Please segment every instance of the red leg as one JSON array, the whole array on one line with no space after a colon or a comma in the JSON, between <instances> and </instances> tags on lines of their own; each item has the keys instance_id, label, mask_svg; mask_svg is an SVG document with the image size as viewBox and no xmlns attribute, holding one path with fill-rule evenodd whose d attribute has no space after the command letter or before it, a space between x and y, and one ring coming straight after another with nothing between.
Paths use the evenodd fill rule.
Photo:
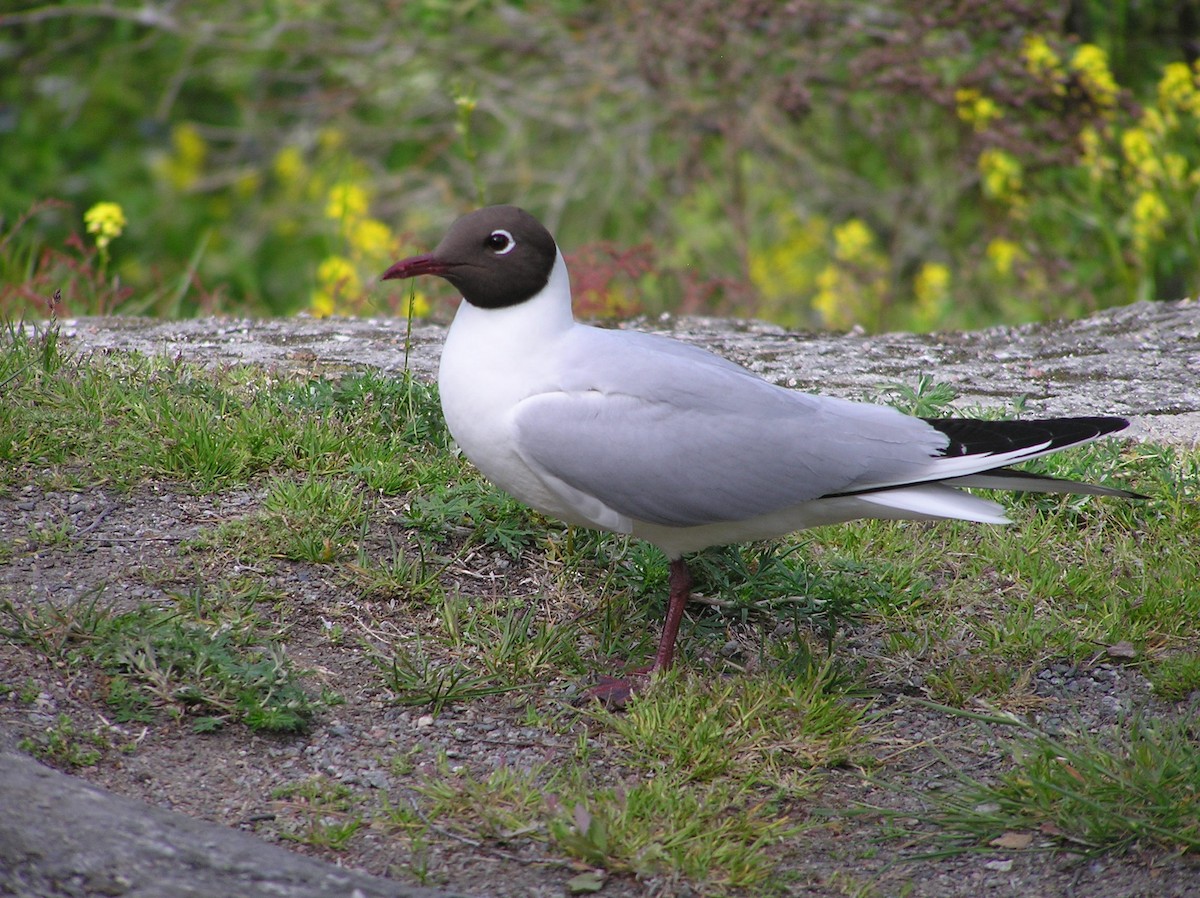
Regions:
<instances>
[{"instance_id":1,"label":"red leg","mask_svg":"<svg viewBox=\"0 0 1200 898\"><path fill-rule=\"evenodd\" d=\"M674 649L686 604L689 600L692 579L683 559L674 559L670 563L668 610L653 664L648 667L636 669L621 677L602 676L598 684L585 691L585 697L596 699L610 707L623 708L634 690L634 680L640 680L656 671L668 669L673 664Z\"/></svg>"},{"instance_id":2,"label":"red leg","mask_svg":"<svg viewBox=\"0 0 1200 898\"><path fill-rule=\"evenodd\" d=\"M653 666L652 671L669 669L673 661L674 649L683 615L686 605L690 598L692 579L685 563L681 558L670 561L669 590L669 605Z\"/></svg>"}]
</instances>

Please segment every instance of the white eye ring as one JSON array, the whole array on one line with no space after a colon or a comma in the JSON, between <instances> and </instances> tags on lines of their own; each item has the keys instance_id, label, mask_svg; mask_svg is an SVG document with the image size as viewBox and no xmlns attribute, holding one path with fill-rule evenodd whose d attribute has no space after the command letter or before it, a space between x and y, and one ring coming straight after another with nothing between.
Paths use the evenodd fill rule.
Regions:
<instances>
[{"instance_id":1,"label":"white eye ring","mask_svg":"<svg viewBox=\"0 0 1200 898\"><path fill-rule=\"evenodd\" d=\"M491 246L496 255L504 255L510 253L516 246L516 242L511 233L505 229L498 229L490 233L488 240L489 246ZM498 248L492 245L496 238L503 238L505 242L502 247Z\"/></svg>"}]
</instances>

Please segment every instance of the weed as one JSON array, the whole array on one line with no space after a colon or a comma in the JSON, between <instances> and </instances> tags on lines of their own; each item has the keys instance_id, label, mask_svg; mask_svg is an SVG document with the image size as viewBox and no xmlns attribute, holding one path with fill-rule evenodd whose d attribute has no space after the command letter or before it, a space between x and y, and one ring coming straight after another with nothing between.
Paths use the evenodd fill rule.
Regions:
<instances>
[{"instance_id":1,"label":"weed","mask_svg":"<svg viewBox=\"0 0 1200 898\"><path fill-rule=\"evenodd\" d=\"M621 748L639 760L686 782L704 782L735 773L744 784L764 783L802 790L806 771L816 766L835 766L848 760L851 750L860 743L863 709L848 699L832 664L814 665L803 676L792 670L774 670L713 682L673 672L659 677L646 695L635 695L624 713L596 710L589 712Z\"/></svg>"},{"instance_id":2,"label":"weed","mask_svg":"<svg viewBox=\"0 0 1200 898\"><path fill-rule=\"evenodd\" d=\"M302 782L281 786L272 792L271 799L282 802L288 811L300 818L298 829L281 831L281 837L287 840L336 851L345 849L349 841L365 822L360 814L351 813L357 801L351 789L346 785L332 782L322 776L314 776Z\"/></svg>"},{"instance_id":3,"label":"weed","mask_svg":"<svg viewBox=\"0 0 1200 898\"><path fill-rule=\"evenodd\" d=\"M552 622L539 615L535 606L490 607L462 598L446 600L441 607L446 640L452 648L470 650L485 670L499 681L513 686L532 685L567 669L580 670L580 660L574 648L575 628L567 624Z\"/></svg>"},{"instance_id":4,"label":"weed","mask_svg":"<svg viewBox=\"0 0 1200 898\"><path fill-rule=\"evenodd\" d=\"M433 566L427 561L423 544L417 543L417 558L410 558L397 546L392 544L389 561L377 562L360 546L357 561L346 564L345 571L348 581L359 589L364 596L375 598L395 598L405 602L418 601L433 604L443 601L444 595L438 579L442 568Z\"/></svg>"},{"instance_id":5,"label":"weed","mask_svg":"<svg viewBox=\"0 0 1200 898\"><path fill-rule=\"evenodd\" d=\"M428 815L477 837L506 842L521 838L547 840L567 855L615 872L655 875L671 869L714 887L748 888L764 881L773 868L763 849L800 828L780 810L771 796L759 794L726 779L688 784L667 772L623 786L595 786L581 768L541 768L525 771L504 767L479 780L465 771L450 775L444 769L428 778L417 788L430 803Z\"/></svg>"},{"instance_id":6,"label":"weed","mask_svg":"<svg viewBox=\"0 0 1200 898\"><path fill-rule=\"evenodd\" d=\"M456 536L470 536L473 543L497 547L513 557L532 544L545 528L545 524L536 513L476 474L469 474L460 468L458 479L421 477L429 487L412 501L404 522L422 533L444 541Z\"/></svg>"},{"instance_id":7,"label":"weed","mask_svg":"<svg viewBox=\"0 0 1200 898\"><path fill-rule=\"evenodd\" d=\"M868 607L907 603L913 600L916 585L902 569L838 558L821 558L819 564L811 562L804 552L810 542L803 537L799 542L773 542L740 546L715 547L689 559L699 593L723 597L719 605L725 614L745 618L752 612L783 616L819 629L830 637L842 621Z\"/></svg>"},{"instance_id":8,"label":"weed","mask_svg":"<svg viewBox=\"0 0 1200 898\"><path fill-rule=\"evenodd\" d=\"M397 647L391 657L384 657L376 653L371 653L371 661L383 672L385 685L395 694L397 703L408 705L427 705L435 715L449 705L509 691L519 686L499 683L492 676L479 674L471 666L459 661L435 661L424 649L419 639L412 649Z\"/></svg>"},{"instance_id":9,"label":"weed","mask_svg":"<svg viewBox=\"0 0 1200 898\"><path fill-rule=\"evenodd\" d=\"M311 476L301 480L278 478L268 483L263 512L245 519L228 522L205 534L192 545L197 548L220 546L233 549L239 556L250 559L278 557L327 565L343 557L353 548L352 534L359 532L366 522L367 509L365 500L357 486L332 477Z\"/></svg>"},{"instance_id":10,"label":"weed","mask_svg":"<svg viewBox=\"0 0 1200 898\"><path fill-rule=\"evenodd\" d=\"M1139 715L1098 733L1052 736L1029 727L1010 743L1014 766L994 782L986 783L963 777L962 788L946 794L931 819L948 835L983 845L1006 832L1031 833L1041 839L1091 853L1155 846L1171 851L1200 851L1200 819L1195 796L1200 793L1200 756L1195 749L1195 723L1186 715L1168 720Z\"/></svg>"},{"instance_id":11,"label":"weed","mask_svg":"<svg viewBox=\"0 0 1200 898\"><path fill-rule=\"evenodd\" d=\"M109 745L107 738L102 731L96 730L89 733L80 732L68 714L60 714L53 726L35 736L22 739L18 744L20 749L53 764L69 769L94 766L100 760L102 753Z\"/></svg>"},{"instance_id":12,"label":"weed","mask_svg":"<svg viewBox=\"0 0 1200 898\"><path fill-rule=\"evenodd\" d=\"M951 384L936 381L928 374L920 374L914 387L904 383L894 383L883 386L870 400L888 404L907 414L919 417L939 417L954 414L953 404L959 393Z\"/></svg>"},{"instance_id":13,"label":"weed","mask_svg":"<svg viewBox=\"0 0 1200 898\"><path fill-rule=\"evenodd\" d=\"M1179 701L1200 690L1200 654L1192 653L1184 653L1170 656L1161 662L1150 674L1155 693L1164 699L1170 701Z\"/></svg>"},{"instance_id":14,"label":"weed","mask_svg":"<svg viewBox=\"0 0 1200 898\"><path fill-rule=\"evenodd\" d=\"M145 607L122 614L100 604L98 592L87 601L61 606L48 602L29 612L6 600L0 610L8 622L4 634L72 665L95 664L108 675L106 700L123 720L145 720L153 708L167 707L177 714L193 714L196 730L207 731L237 720L256 730L289 731L302 730L316 707L295 681L296 676L280 645L270 639L259 645L253 632L234 633L221 624L210 626L184 619L178 612Z\"/></svg>"}]
</instances>

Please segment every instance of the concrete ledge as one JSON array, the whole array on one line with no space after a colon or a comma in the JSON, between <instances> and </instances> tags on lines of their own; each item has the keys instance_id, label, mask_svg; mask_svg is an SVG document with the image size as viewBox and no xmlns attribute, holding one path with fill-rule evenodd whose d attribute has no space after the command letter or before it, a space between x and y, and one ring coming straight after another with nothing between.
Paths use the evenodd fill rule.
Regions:
<instances>
[{"instance_id":1,"label":"concrete ledge","mask_svg":"<svg viewBox=\"0 0 1200 898\"><path fill-rule=\"evenodd\" d=\"M839 335L794 333L762 322L701 318L669 318L631 323L630 328L660 332L704 346L750 367L768 380L802 389L862 399L889 382L913 383L921 373L957 387L964 403L999 407L1025 395L1030 415L1119 414L1135 419L1134 436L1191 446L1200 443L1200 301L1185 300L1116 307L1077 321L930 334ZM215 318L174 321L128 318L82 318L63 321L62 334L76 352L135 351L207 364L255 363L316 372L373 368L394 374L408 366L420 377L433 379L446 328L442 325L416 322L408 335L404 319L322 319L298 318L263 320Z\"/></svg>"}]
</instances>

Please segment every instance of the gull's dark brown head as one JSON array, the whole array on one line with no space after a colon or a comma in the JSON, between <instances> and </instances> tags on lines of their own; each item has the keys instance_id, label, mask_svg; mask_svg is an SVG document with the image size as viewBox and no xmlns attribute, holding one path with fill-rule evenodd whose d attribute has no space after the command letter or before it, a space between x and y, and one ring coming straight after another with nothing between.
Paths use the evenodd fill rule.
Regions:
<instances>
[{"instance_id":1,"label":"gull's dark brown head","mask_svg":"<svg viewBox=\"0 0 1200 898\"><path fill-rule=\"evenodd\" d=\"M547 284L557 256L557 247L552 236L531 214L515 206L501 205L482 208L459 218L432 252L402 260L392 265L382 276L383 280L408 278L427 274L442 277L458 289L466 301L481 308L501 308L519 304L538 294Z\"/></svg>"}]
</instances>

